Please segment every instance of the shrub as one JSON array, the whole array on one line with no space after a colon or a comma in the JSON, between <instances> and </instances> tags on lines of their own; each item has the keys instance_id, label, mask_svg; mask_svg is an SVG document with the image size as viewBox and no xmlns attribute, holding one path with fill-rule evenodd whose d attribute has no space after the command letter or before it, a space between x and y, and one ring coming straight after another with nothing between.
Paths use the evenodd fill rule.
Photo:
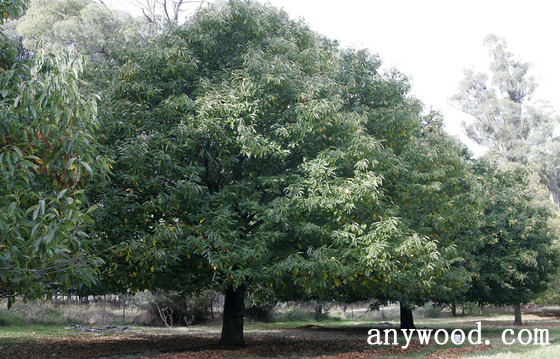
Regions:
<instances>
[{"instance_id":1,"label":"shrub","mask_svg":"<svg viewBox=\"0 0 560 359\"><path fill-rule=\"evenodd\" d=\"M165 325L169 326L180 325L188 325L203 322L210 318L213 314L212 304L216 299L217 293L213 291L205 291L196 296L190 297L185 296L173 291L163 291L150 292L147 291L136 294L132 301L143 312L137 317L135 321L146 325Z\"/></svg>"},{"instance_id":2,"label":"shrub","mask_svg":"<svg viewBox=\"0 0 560 359\"><path fill-rule=\"evenodd\" d=\"M426 303L423 307L423 311L425 319L426 318L438 318L441 316L442 308L435 306L431 303Z\"/></svg>"},{"instance_id":3,"label":"shrub","mask_svg":"<svg viewBox=\"0 0 560 359\"><path fill-rule=\"evenodd\" d=\"M269 323L274 321L274 312L275 304L266 303L265 304L253 305L245 309L245 316L251 320L261 322L265 322Z\"/></svg>"}]
</instances>

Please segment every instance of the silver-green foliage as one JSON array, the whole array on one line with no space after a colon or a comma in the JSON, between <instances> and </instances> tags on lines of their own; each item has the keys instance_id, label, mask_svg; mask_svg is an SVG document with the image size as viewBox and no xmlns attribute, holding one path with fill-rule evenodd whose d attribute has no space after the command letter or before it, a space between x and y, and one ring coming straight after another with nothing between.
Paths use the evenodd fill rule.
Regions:
<instances>
[{"instance_id":1,"label":"silver-green foliage","mask_svg":"<svg viewBox=\"0 0 560 359\"><path fill-rule=\"evenodd\" d=\"M23 38L25 46L33 51L37 46L41 47L46 44L53 50L65 49L72 53L104 58L109 56L116 50L121 51L122 47L133 46L151 36L144 29L145 22L143 18L134 19L130 14L109 9L107 6L88 0L46 0L33 2L16 28L19 34Z\"/></svg>"},{"instance_id":2,"label":"silver-green foliage","mask_svg":"<svg viewBox=\"0 0 560 359\"><path fill-rule=\"evenodd\" d=\"M451 102L464 112L473 116L475 121L465 127L467 136L477 143L487 147L489 151L488 156L502 163L513 162L529 164L538 170L546 183L553 199L556 204L560 203L560 190L558 184L558 164L559 142L555 132L559 119L546 103L536 101L532 98L537 87L535 79L528 74L532 64L514 59L513 54L508 51L505 40L489 34L485 40L485 45L489 48L492 61L490 67L491 75L466 69L465 76L459 86L459 92L451 98Z\"/></svg>"}]
</instances>

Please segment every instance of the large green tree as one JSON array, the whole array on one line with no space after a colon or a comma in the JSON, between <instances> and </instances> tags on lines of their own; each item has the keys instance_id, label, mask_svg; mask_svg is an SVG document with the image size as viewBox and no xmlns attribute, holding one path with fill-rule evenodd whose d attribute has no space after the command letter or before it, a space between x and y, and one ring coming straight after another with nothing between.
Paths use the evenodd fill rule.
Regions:
<instances>
[{"instance_id":1,"label":"large green tree","mask_svg":"<svg viewBox=\"0 0 560 359\"><path fill-rule=\"evenodd\" d=\"M226 299L222 337L222 344L243 345L243 312L245 292L249 286L272 285L277 272L291 266L286 261L313 261L317 272L337 267L337 253L330 251L326 242L314 248L300 242L302 228L293 228L290 217L298 217L290 205L291 197L300 195L296 188L288 192L288 186L312 176L317 186L325 181L339 185L334 191L374 196L379 179L370 172L370 166L355 167L358 155L369 156L375 149L376 141L364 142L359 129L359 118L336 115L341 103L338 86L328 75L337 61L333 45L273 8L259 4L233 1L198 13L185 27L173 29L151 44L132 52L123 53L104 119L104 140L115 162L112 185L101 189L105 218L99 218L100 237L109 244L108 255L113 256L106 270L108 282L115 279L132 289L169 286L189 290L202 286L213 286L222 290ZM351 167L343 174L334 171L336 161L343 161ZM355 176L362 176L363 181L350 181Z\"/></svg>"},{"instance_id":2,"label":"large green tree","mask_svg":"<svg viewBox=\"0 0 560 359\"><path fill-rule=\"evenodd\" d=\"M95 146L91 133L95 125L96 103L94 97L83 94L80 88L85 86L80 77L83 64L81 59L72 61L67 57L56 56L42 51L35 54L34 60L18 58L16 46L10 43L3 51L0 66L0 81L2 85L0 96L0 165L2 172L2 185L0 189L0 296L9 298L8 305L15 296L40 297L50 290L72 286L89 285L95 281L95 268L100 259L89 255L88 236L85 229L91 223L90 212L96 207L87 204L83 192L87 180L97 168L102 170L107 167L95 157Z\"/></svg>"},{"instance_id":3,"label":"large green tree","mask_svg":"<svg viewBox=\"0 0 560 359\"><path fill-rule=\"evenodd\" d=\"M367 134L380 140L380 150L372 159L376 173L382 174L383 183L376 201L361 204L359 214L352 220L369 226L356 249L354 259L361 274L347 279L342 287L332 287L330 293L325 294L327 298L345 302L375 298L386 301L401 301L406 312L415 304L422 304L452 291L466 290L471 275L461 264L462 258L478 245L477 239L469 234L471 228L478 226L479 204L475 194L476 184L469 170L469 155L466 148L444 133L442 117L435 112L423 115L423 106L409 94L410 87L406 78L396 71L380 71L381 60L365 51L346 50L341 52L340 70L336 71L336 77L344 86L344 105L341 112L360 114ZM372 227L377 228L377 236L382 230L385 241L374 241L368 246L369 236L375 236ZM402 327L413 327L412 321L402 321Z\"/></svg>"},{"instance_id":4,"label":"large green tree","mask_svg":"<svg viewBox=\"0 0 560 359\"><path fill-rule=\"evenodd\" d=\"M103 210L97 220L97 239L108 264L103 271L105 290L172 288L187 291L209 286L223 291L226 299L221 344L243 345L243 309L246 290L265 290L321 297L345 286L373 294L408 290L426 293L434 279L450 266L453 239L439 232L462 223L445 220L433 205L432 219L417 223L423 208L416 206L418 218L398 209L408 201L418 203L422 192L426 201L441 198L442 210L450 211L461 180L440 181L461 172L464 165L459 152L427 150L440 132L428 133L438 126L422 126L421 106L408 96L407 79L395 72L379 72L380 61L366 52L346 51L270 6L244 1L231 1L200 11L183 27L171 27L154 41L116 56L114 70L106 74L110 86L101 78L103 111L100 137L107 155L115 161L109 185L90 188ZM399 194L400 186L408 188L410 195ZM389 178L393 182L387 191L382 187ZM429 160L421 157L419 150L429 152ZM436 231L429 228L439 223Z\"/></svg>"},{"instance_id":5,"label":"large green tree","mask_svg":"<svg viewBox=\"0 0 560 359\"><path fill-rule=\"evenodd\" d=\"M476 169L476 173L483 184L484 192L484 221L479 229L484 239L484 245L474 252L474 262L477 273L466 295L467 300L477 302L481 305L511 305L515 307L515 324L522 325L520 303L528 303L540 293L546 290L560 263L560 254L557 241L558 233L552 221L556 214L549 200L546 189L540 182L538 175L525 167L515 164L499 167L480 162Z\"/></svg>"},{"instance_id":6,"label":"large green tree","mask_svg":"<svg viewBox=\"0 0 560 359\"><path fill-rule=\"evenodd\" d=\"M430 240L436 247L439 254L437 258L426 258L422 264L413 257L417 254L404 250L400 256L400 263L408 267L407 271L394 271L398 276L394 279L388 296L375 296L379 298L396 299L401 303L401 328L414 329L411 309L413 305L422 305L427 302L441 300L452 294L466 291L474 273L466 267L471 252L480 245L479 237L473 234L473 229L479 225L480 211L480 201L477 197L478 187L470 172L469 153L464 146L444 132L442 119L435 113L427 116L418 133L399 156L402 166L395 166L390 178L391 184L384 188L391 197L390 205L397 210L397 214L411 231ZM410 282L421 284L421 286L412 286Z\"/></svg>"}]
</instances>

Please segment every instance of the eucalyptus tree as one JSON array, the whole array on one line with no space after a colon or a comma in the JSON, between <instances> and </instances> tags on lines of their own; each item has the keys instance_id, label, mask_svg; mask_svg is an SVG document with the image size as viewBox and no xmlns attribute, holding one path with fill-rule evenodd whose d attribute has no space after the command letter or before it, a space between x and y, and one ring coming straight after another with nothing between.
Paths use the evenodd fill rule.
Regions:
<instances>
[{"instance_id":1,"label":"eucalyptus tree","mask_svg":"<svg viewBox=\"0 0 560 359\"><path fill-rule=\"evenodd\" d=\"M16 28L26 47L33 51L38 47L48 46L51 51L64 49L75 56L84 55L96 60L110 60L115 51L119 51L149 40L153 36L147 27L145 19L141 18L133 18L129 13L113 10L92 0L47 0L32 2Z\"/></svg>"},{"instance_id":2,"label":"eucalyptus tree","mask_svg":"<svg viewBox=\"0 0 560 359\"><path fill-rule=\"evenodd\" d=\"M95 280L95 269L101 260L89 254L86 227L91 223L90 212L96 207L87 204L83 191L88 179L96 169L103 171L107 169L103 161L96 158L94 141L91 134L95 125L96 105L94 97L83 93L80 88L86 85L80 78L83 63L81 59L72 61L67 57L60 57L44 52L38 52L33 60L17 58L17 50L12 44L4 53L0 65L0 79L2 86L0 97L0 166L2 170L2 186L0 190L0 296L9 298L8 306L17 295L35 298L61 287L91 285ZM24 5L14 1L15 11L10 7L4 9L9 15L20 13Z\"/></svg>"},{"instance_id":3,"label":"eucalyptus tree","mask_svg":"<svg viewBox=\"0 0 560 359\"><path fill-rule=\"evenodd\" d=\"M465 77L459 85L459 92L451 98L451 103L466 113L474 116L474 121L465 127L467 136L477 143L488 148L490 157L502 163L512 162L535 165L545 180L554 203L560 205L560 191L558 183L558 139L555 133L559 117L545 104L531 100L538 85L534 78L529 75L531 64L514 59L513 54L507 51L506 41L494 35L490 35L485 38L485 44L490 50L492 61L490 65L491 77L484 73L477 73L472 70L465 70Z\"/></svg>"}]
</instances>

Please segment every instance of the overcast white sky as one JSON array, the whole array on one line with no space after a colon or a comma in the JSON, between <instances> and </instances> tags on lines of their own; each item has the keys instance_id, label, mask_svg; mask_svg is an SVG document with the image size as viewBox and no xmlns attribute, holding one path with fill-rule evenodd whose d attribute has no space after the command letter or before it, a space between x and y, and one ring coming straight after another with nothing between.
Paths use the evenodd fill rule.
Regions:
<instances>
[{"instance_id":1,"label":"overcast white sky","mask_svg":"<svg viewBox=\"0 0 560 359\"><path fill-rule=\"evenodd\" d=\"M473 67L477 70L486 72L489 61L488 51L483 45L483 38L490 33L506 38L509 49L516 57L533 64L532 74L540 85L534 98L550 101L555 110L560 110L560 97L557 89L560 84L560 49L558 43L560 32L560 4L552 0L534 0L528 1L508 0L342 0L259 0L284 9L294 18L303 18L312 29L340 42L344 47L368 48L370 52L379 54L386 67L395 67L411 79L413 94L424 102L427 108L439 110L445 115L448 133L461 134L460 122L470 118L448 104L448 100L456 91L459 83L463 77L463 69Z\"/></svg>"}]
</instances>

